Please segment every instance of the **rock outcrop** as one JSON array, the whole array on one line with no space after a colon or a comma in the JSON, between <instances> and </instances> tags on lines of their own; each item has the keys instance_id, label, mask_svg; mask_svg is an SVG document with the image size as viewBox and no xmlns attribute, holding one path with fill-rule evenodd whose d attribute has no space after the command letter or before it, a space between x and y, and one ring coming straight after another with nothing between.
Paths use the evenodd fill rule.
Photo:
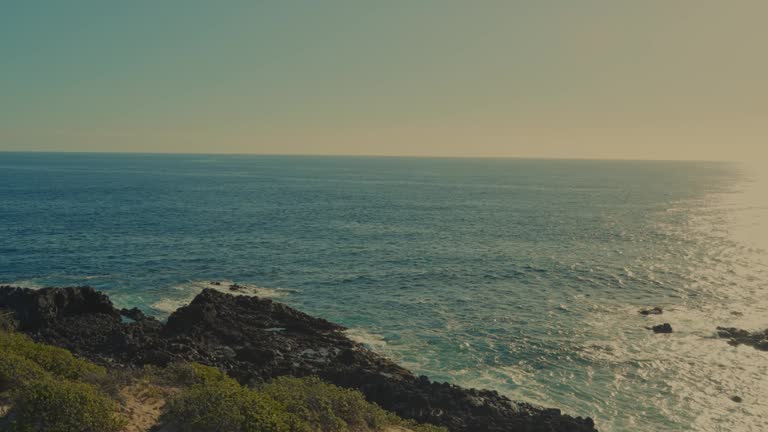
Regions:
<instances>
[{"instance_id":1,"label":"rock outcrop","mask_svg":"<svg viewBox=\"0 0 768 432\"><path fill-rule=\"evenodd\" d=\"M643 309L638 312L642 315L659 315L663 313L663 312L662 308L658 307L652 307L654 308L647 309Z\"/></svg>"},{"instance_id":2,"label":"rock outcrop","mask_svg":"<svg viewBox=\"0 0 768 432\"><path fill-rule=\"evenodd\" d=\"M649 328L655 333L672 333L673 331L672 327L669 323L665 323L663 324L655 325Z\"/></svg>"},{"instance_id":3,"label":"rock outcrop","mask_svg":"<svg viewBox=\"0 0 768 432\"><path fill-rule=\"evenodd\" d=\"M762 331L750 332L745 330L734 328L717 327L717 332L719 337L728 339L728 343L735 346L742 344L751 346L759 350L768 351L768 329Z\"/></svg>"},{"instance_id":4,"label":"rock outcrop","mask_svg":"<svg viewBox=\"0 0 768 432\"><path fill-rule=\"evenodd\" d=\"M204 290L188 305L177 310L163 323L135 309L120 311L114 308L107 296L89 287L30 289L0 287L0 308L13 312L20 329L39 341L64 347L79 355L111 367L129 367L151 364L162 366L174 361L194 361L218 367L244 383L254 383L285 374L297 376L317 375L337 385L359 389L368 399L405 418L446 426L452 431L480 432L487 431L561 431L575 432L595 430L592 419L563 415L559 409L544 408L510 400L494 391L469 389L447 384L431 382L426 376L419 377L346 337L342 326L310 316L288 306L262 298L229 295L213 290Z\"/></svg>"}]
</instances>

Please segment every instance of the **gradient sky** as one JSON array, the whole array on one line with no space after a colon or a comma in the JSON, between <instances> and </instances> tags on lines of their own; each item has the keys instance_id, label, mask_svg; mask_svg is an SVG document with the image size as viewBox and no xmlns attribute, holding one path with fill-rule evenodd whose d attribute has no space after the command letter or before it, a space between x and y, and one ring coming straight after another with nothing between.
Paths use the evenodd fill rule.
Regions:
<instances>
[{"instance_id":1,"label":"gradient sky","mask_svg":"<svg viewBox=\"0 0 768 432\"><path fill-rule=\"evenodd\" d=\"M0 12L0 150L281 153L677 159L760 159L768 156L768 0L628 0L456 1L452 0L332 1L69 1L6 0Z\"/></svg>"}]
</instances>

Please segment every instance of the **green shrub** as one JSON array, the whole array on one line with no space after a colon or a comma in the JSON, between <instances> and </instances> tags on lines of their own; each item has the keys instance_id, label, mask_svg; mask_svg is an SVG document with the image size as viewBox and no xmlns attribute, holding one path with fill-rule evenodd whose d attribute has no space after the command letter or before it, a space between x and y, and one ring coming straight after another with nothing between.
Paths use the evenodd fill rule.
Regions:
<instances>
[{"instance_id":1,"label":"green shrub","mask_svg":"<svg viewBox=\"0 0 768 432\"><path fill-rule=\"evenodd\" d=\"M420 424L410 420L408 421L402 421L399 425L410 429L416 432L448 432L448 429L444 427L440 427L429 424Z\"/></svg>"},{"instance_id":2,"label":"green shrub","mask_svg":"<svg viewBox=\"0 0 768 432\"><path fill-rule=\"evenodd\" d=\"M317 377L297 378L285 376L274 379L269 383L261 387L261 391L283 405L286 411L296 416L311 426L312 430L328 432L344 432L361 429L378 429L386 425L397 423L399 419L376 405L366 401L363 395L359 391L341 388L323 381Z\"/></svg>"},{"instance_id":3,"label":"green shrub","mask_svg":"<svg viewBox=\"0 0 768 432\"><path fill-rule=\"evenodd\" d=\"M28 382L48 376L48 375L40 366L28 359L18 355L13 352L2 350L0 353L0 392L5 391Z\"/></svg>"},{"instance_id":4,"label":"green shrub","mask_svg":"<svg viewBox=\"0 0 768 432\"><path fill-rule=\"evenodd\" d=\"M192 432L216 432L220 431L243 432L287 432L304 430L299 423L286 412L282 406L267 396L244 387L214 368L194 364L190 365L198 382L186 388L167 404L166 419L178 423L182 430Z\"/></svg>"},{"instance_id":5,"label":"green shrub","mask_svg":"<svg viewBox=\"0 0 768 432\"><path fill-rule=\"evenodd\" d=\"M185 387L197 384L202 384L208 382L215 382L230 379L227 375L215 367L207 366L197 363L180 362L182 363L172 363L165 367L161 368L151 365L145 365L141 373L142 378L159 385L178 387Z\"/></svg>"},{"instance_id":6,"label":"green shrub","mask_svg":"<svg viewBox=\"0 0 768 432\"><path fill-rule=\"evenodd\" d=\"M9 399L12 409L3 426L15 432L110 432L119 430L123 424L115 415L115 403L92 384L74 381L104 376L106 370L86 361L75 358L69 351L35 342L25 335L0 330L0 389Z\"/></svg>"},{"instance_id":7,"label":"green shrub","mask_svg":"<svg viewBox=\"0 0 768 432\"><path fill-rule=\"evenodd\" d=\"M424 424L419 424L411 420L404 420L393 413L386 411L374 403L368 402L362 393L356 390L342 388L323 381L317 377L298 378L286 376L277 378L262 386L260 390L282 404L285 409L310 426L310 430L326 432L338 432L372 430L381 430L386 426L403 426L418 432L447 432L447 428Z\"/></svg>"},{"instance_id":8,"label":"green shrub","mask_svg":"<svg viewBox=\"0 0 768 432\"><path fill-rule=\"evenodd\" d=\"M44 344L36 343L26 336L18 333L0 331L0 352L9 352L32 361L45 370L59 377L76 380L92 375L105 374L104 369L89 362L76 358L68 351L64 349Z\"/></svg>"},{"instance_id":9,"label":"green shrub","mask_svg":"<svg viewBox=\"0 0 768 432\"><path fill-rule=\"evenodd\" d=\"M123 368L110 369L108 373L100 374L102 373L91 374L84 377L79 381L94 385L100 390L114 399L120 399L120 393L122 389L139 381L146 381L142 376L141 369Z\"/></svg>"},{"instance_id":10,"label":"green shrub","mask_svg":"<svg viewBox=\"0 0 768 432\"><path fill-rule=\"evenodd\" d=\"M188 363L187 367L191 370L191 374L195 383L203 384L207 384L221 382L225 382L236 383L233 379L217 368L203 365L198 363ZM177 373L183 375L183 366L178 369Z\"/></svg>"},{"instance_id":11,"label":"green shrub","mask_svg":"<svg viewBox=\"0 0 768 432\"><path fill-rule=\"evenodd\" d=\"M14 391L10 430L14 432L117 432L125 425L124 421L115 415L116 404L103 394L93 385L68 381L64 379L43 378L26 383Z\"/></svg>"},{"instance_id":12,"label":"green shrub","mask_svg":"<svg viewBox=\"0 0 768 432\"><path fill-rule=\"evenodd\" d=\"M447 429L403 420L374 404L367 402L360 391L341 388L323 381L316 377L303 378L281 377L252 390L244 387L218 369L194 363L172 365L162 371L150 370L152 376L187 387L167 404L165 419L178 424L183 431L198 432L228 431L279 432L342 432L383 430L384 426L398 425L410 428L417 432L447 432Z\"/></svg>"}]
</instances>

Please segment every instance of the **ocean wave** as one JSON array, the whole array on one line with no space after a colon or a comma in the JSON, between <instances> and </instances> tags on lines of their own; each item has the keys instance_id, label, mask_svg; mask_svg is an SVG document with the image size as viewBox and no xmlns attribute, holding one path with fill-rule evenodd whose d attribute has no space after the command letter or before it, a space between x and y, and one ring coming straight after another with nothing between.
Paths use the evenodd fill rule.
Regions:
<instances>
[{"instance_id":1,"label":"ocean wave","mask_svg":"<svg viewBox=\"0 0 768 432\"><path fill-rule=\"evenodd\" d=\"M0 286L11 286L25 288L33 289L37 290L45 287L49 285L42 284L31 279L29 280L18 280L10 282L0 282Z\"/></svg>"},{"instance_id":2,"label":"ocean wave","mask_svg":"<svg viewBox=\"0 0 768 432\"><path fill-rule=\"evenodd\" d=\"M18 287L34 289L40 289L45 287L58 286L62 286L85 285L90 284L91 280L113 277L115 275L109 274L77 275L55 274L36 275L23 279L14 280L9 282L4 281L0 282L0 285L14 286Z\"/></svg>"},{"instance_id":3,"label":"ocean wave","mask_svg":"<svg viewBox=\"0 0 768 432\"><path fill-rule=\"evenodd\" d=\"M393 360L401 366L412 371L420 371L428 373L431 377L435 377L436 374L429 373L435 369L432 367L436 357L433 353L423 353L415 356L409 351L417 341L404 342L403 340L393 341L388 339L384 335L360 328L349 328L344 333L349 339L362 345L367 349Z\"/></svg>"},{"instance_id":4,"label":"ocean wave","mask_svg":"<svg viewBox=\"0 0 768 432\"><path fill-rule=\"evenodd\" d=\"M188 304L204 289L212 289L221 292L234 295L242 295L252 297L279 298L288 294L294 290L281 288L268 288L253 284L243 283L238 283L228 280L220 281L190 281L172 286L170 289L178 294L159 299L150 305L151 308L162 314L170 314L179 308Z\"/></svg>"}]
</instances>

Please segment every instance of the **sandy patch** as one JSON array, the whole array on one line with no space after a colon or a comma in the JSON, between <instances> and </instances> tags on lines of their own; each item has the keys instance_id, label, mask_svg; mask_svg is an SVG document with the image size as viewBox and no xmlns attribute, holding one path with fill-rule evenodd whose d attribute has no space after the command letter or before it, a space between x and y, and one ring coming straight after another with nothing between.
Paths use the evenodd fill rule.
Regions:
<instances>
[{"instance_id":1,"label":"sandy patch","mask_svg":"<svg viewBox=\"0 0 768 432\"><path fill-rule=\"evenodd\" d=\"M138 383L123 388L120 392L120 398L122 402L120 405L120 413L128 420L128 425L123 430L123 432L146 432L158 424L162 412L168 398L172 395L179 391L178 389L161 387L146 383Z\"/></svg>"}]
</instances>

